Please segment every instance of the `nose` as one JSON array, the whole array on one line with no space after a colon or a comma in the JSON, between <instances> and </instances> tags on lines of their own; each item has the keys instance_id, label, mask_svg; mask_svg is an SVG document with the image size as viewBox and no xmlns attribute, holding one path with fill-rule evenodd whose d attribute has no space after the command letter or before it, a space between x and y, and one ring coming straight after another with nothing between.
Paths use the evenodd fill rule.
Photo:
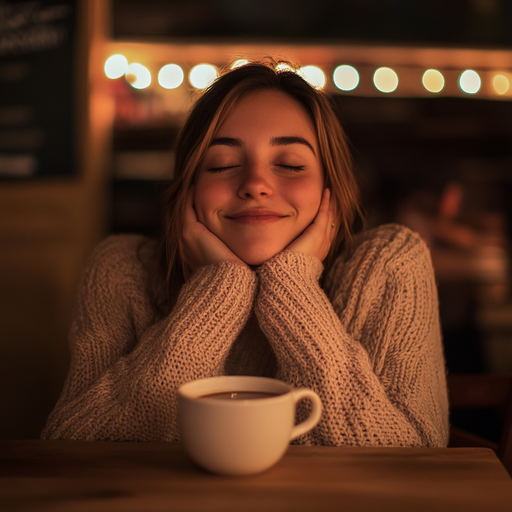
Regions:
<instances>
[{"instance_id":1,"label":"nose","mask_svg":"<svg viewBox=\"0 0 512 512\"><path fill-rule=\"evenodd\" d=\"M238 192L239 197L246 199L259 199L269 197L273 194L272 173L270 169L262 163L255 162L246 165L242 176L242 180L239 187Z\"/></svg>"}]
</instances>

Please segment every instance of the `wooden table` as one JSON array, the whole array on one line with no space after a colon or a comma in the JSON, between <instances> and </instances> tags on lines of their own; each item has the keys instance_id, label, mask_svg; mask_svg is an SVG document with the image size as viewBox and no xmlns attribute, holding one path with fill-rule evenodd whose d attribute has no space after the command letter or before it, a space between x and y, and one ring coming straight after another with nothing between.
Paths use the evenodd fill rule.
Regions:
<instances>
[{"instance_id":1,"label":"wooden table","mask_svg":"<svg viewBox=\"0 0 512 512\"><path fill-rule=\"evenodd\" d=\"M276 466L261 474L247 477L227 477L210 474L194 466L179 443L127 443L48 441L0 441L0 511L5 512L45 511L58 512L106 511L113 512L194 511L223 512L238 511L247 512L354 511L431 512L512 511L512 480L492 451L478 448L422 449L396 448L309 447L291 446L283 459Z\"/></svg>"}]
</instances>

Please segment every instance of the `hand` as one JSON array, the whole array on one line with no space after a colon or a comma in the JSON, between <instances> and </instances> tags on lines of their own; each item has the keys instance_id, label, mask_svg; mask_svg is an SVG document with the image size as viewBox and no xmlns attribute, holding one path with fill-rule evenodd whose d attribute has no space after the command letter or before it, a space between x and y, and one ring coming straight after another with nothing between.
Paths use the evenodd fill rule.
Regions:
<instances>
[{"instance_id":1,"label":"hand","mask_svg":"<svg viewBox=\"0 0 512 512\"><path fill-rule=\"evenodd\" d=\"M215 235L203 224L199 222L193 205L194 193L194 186L188 191L184 224L182 234L185 255L189 268L193 271L202 266L218 263L222 261L232 261L244 266L248 266L239 258Z\"/></svg>"},{"instance_id":2,"label":"hand","mask_svg":"<svg viewBox=\"0 0 512 512\"><path fill-rule=\"evenodd\" d=\"M288 246L285 251L304 253L315 257L322 261L326 258L332 243L335 237L336 231L333 227L333 213L330 207L330 189L325 188L323 192L322 198L318 213L312 223L305 229L303 233Z\"/></svg>"}]
</instances>

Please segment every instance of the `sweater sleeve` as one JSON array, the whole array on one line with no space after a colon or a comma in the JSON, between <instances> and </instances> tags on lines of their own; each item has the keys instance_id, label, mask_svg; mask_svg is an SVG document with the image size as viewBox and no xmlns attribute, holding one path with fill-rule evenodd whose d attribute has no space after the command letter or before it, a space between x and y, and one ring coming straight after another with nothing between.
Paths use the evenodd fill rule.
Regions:
<instances>
[{"instance_id":1,"label":"sweater sleeve","mask_svg":"<svg viewBox=\"0 0 512 512\"><path fill-rule=\"evenodd\" d=\"M169 315L156 321L147 290L147 277L136 255L136 249L121 242L128 237L111 237L96 250L85 273L76 306L70 335L71 365L62 394L41 435L47 439L119 440L176 440L178 436L176 417L177 407L176 389L183 383L196 379L220 374L230 348L249 317L253 304L256 287L256 277L252 271L235 263L225 262L198 269L180 291L177 302Z\"/></svg>"},{"instance_id":2,"label":"sweater sleeve","mask_svg":"<svg viewBox=\"0 0 512 512\"><path fill-rule=\"evenodd\" d=\"M323 268L320 260L303 254L283 252L259 268L260 288L255 308L260 324L276 355L278 362L278 377L296 387L309 387L318 393L324 406L321 421L315 429L297 441L306 444L375 446L446 446L448 434L448 409L444 362L438 315L437 293L427 246L414 234L398 225L381 228L377 236L359 246L348 260L340 260L333 268L326 294L318 283Z\"/></svg>"}]
</instances>

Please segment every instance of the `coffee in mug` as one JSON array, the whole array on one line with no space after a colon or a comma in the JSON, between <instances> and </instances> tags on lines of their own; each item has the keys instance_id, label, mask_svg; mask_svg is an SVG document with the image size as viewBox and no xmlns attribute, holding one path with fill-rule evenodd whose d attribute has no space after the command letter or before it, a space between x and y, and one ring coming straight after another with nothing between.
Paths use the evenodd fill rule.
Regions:
<instances>
[{"instance_id":1,"label":"coffee in mug","mask_svg":"<svg viewBox=\"0 0 512 512\"><path fill-rule=\"evenodd\" d=\"M227 400L248 400L252 399L271 398L280 395L276 393L261 392L241 391L229 391L227 392L213 393L204 395L199 398L205 398Z\"/></svg>"},{"instance_id":2,"label":"coffee in mug","mask_svg":"<svg viewBox=\"0 0 512 512\"><path fill-rule=\"evenodd\" d=\"M228 475L242 475L260 472L274 465L284 454L291 440L307 432L316 426L321 417L321 400L315 392L306 388L295 389L291 386L279 380L260 377L240 376L225 376L202 379L184 384L178 390L178 421L181 438L187 451L193 460L204 468L213 472ZM302 423L295 425L296 403L303 399L309 399L312 403L312 410L309 417Z\"/></svg>"}]
</instances>

